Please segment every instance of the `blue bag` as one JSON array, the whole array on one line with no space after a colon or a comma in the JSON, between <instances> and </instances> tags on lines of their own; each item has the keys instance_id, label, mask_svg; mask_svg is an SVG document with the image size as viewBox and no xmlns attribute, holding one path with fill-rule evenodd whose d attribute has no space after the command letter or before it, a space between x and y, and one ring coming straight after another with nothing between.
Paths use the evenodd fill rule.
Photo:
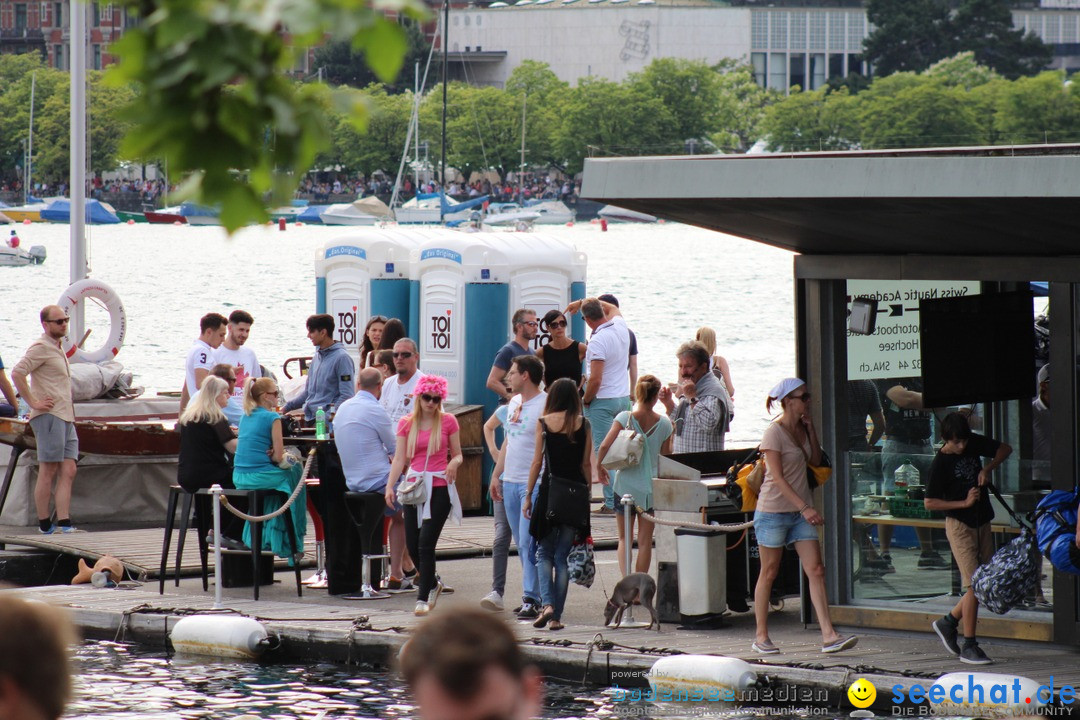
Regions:
<instances>
[{"instance_id":1,"label":"blue bag","mask_svg":"<svg viewBox=\"0 0 1080 720\"><path fill-rule=\"evenodd\" d=\"M1077 508L1080 501L1080 495L1075 489L1071 491L1056 490L1052 492L1040 501L1035 511L1036 521L1036 540L1039 550L1051 563L1055 569L1064 572L1080 575L1080 551L1075 544L1077 520Z\"/></svg>"}]
</instances>

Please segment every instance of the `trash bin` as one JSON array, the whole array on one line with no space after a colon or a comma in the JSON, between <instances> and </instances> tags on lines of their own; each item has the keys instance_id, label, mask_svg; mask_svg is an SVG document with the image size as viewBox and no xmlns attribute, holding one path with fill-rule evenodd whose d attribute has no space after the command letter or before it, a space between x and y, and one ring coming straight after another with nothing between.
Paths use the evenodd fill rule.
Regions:
<instances>
[{"instance_id":1,"label":"trash bin","mask_svg":"<svg viewBox=\"0 0 1080 720\"><path fill-rule=\"evenodd\" d=\"M718 617L727 610L726 593L726 533L718 529L714 530L679 528L674 530L678 568L679 611L683 624L698 624L709 619Z\"/></svg>"}]
</instances>

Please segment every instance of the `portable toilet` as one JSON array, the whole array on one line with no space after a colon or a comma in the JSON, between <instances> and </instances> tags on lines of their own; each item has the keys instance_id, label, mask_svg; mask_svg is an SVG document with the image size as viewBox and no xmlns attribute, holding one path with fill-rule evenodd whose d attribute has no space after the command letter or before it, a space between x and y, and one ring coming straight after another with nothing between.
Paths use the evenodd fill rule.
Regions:
<instances>
[{"instance_id":1,"label":"portable toilet","mask_svg":"<svg viewBox=\"0 0 1080 720\"><path fill-rule=\"evenodd\" d=\"M316 256L316 312L332 314L335 322L335 336L357 359L363 331L369 317L379 315L401 319L410 335L415 337L416 329L412 298L417 294L412 286L414 271L411 265L412 254L427 238L407 231L364 228L348 235L328 241Z\"/></svg>"},{"instance_id":2,"label":"portable toilet","mask_svg":"<svg viewBox=\"0 0 1080 720\"><path fill-rule=\"evenodd\" d=\"M429 241L414 252L419 288L421 370L444 376L449 382L449 400L460 403L488 405L486 381L495 353L505 342L509 316L509 267L504 253L487 244L488 233L470 234L447 230L432 231Z\"/></svg>"},{"instance_id":3,"label":"portable toilet","mask_svg":"<svg viewBox=\"0 0 1080 720\"><path fill-rule=\"evenodd\" d=\"M541 318L551 310L563 310L571 301L585 298L587 254L577 251L569 241L549 235L534 233L527 235L524 243L521 234L492 233L487 236L488 243L505 254L509 265L509 315L520 308L534 310L540 323L532 347L534 351L550 341L550 333ZM571 324L567 331L572 338L586 340L584 320L579 312L569 317ZM513 334L507 317L507 340Z\"/></svg>"}]
</instances>

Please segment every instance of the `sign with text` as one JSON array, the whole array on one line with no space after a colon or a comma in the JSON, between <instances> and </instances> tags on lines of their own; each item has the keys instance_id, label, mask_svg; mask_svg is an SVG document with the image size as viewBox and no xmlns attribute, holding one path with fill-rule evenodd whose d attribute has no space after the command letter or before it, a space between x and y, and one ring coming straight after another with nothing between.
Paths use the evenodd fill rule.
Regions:
<instances>
[{"instance_id":1,"label":"sign with text","mask_svg":"<svg viewBox=\"0 0 1080 720\"><path fill-rule=\"evenodd\" d=\"M460 321L454 303L442 302L427 302L425 306L425 331L424 344L425 354L436 354L449 355L454 353L454 324Z\"/></svg>"},{"instance_id":2,"label":"sign with text","mask_svg":"<svg viewBox=\"0 0 1080 720\"><path fill-rule=\"evenodd\" d=\"M357 350L359 336L357 328L357 320L359 300L355 298L346 298L334 297L332 304L331 312L335 325L334 338L348 350L353 351Z\"/></svg>"},{"instance_id":3,"label":"sign with text","mask_svg":"<svg viewBox=\"0 0 1080 720\"><path fill-rule=\"evenodd\" d=\"M537 320L538 324L537 329L537 334L531 343L531 348L534 352L551 341L550 331L542 319L546 313L552 310L562 310L556 304L552 303L537 302L531 303L526 307L536 312Z\"/></svg>"},{"instance_id":4,"label":"sign with text","mask_svg":"<svg viewBox=\"0 0 1080 720\"><path fill-rule=\"evenodd\" d=\"M971 281L847 280L847 301L849 315L851 299L859 297L874 299L878 301L876 328L871 335L860 335L847 331L848 380L922 376L920 336L919 301L925 299L966 296L980 293L980 282Z\"/></svg>"}]
</instances>

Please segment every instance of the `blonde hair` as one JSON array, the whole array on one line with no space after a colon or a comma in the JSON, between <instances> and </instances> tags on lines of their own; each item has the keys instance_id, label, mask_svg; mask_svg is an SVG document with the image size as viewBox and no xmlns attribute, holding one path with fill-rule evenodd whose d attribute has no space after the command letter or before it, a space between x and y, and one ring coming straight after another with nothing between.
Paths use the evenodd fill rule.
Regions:
<instances>
[{"instance_id":1,"label":"blonde hair","mask_svg":"<svg viewBox=\"0 0 1080 720\"><path fill-rule=\"evenodd\" d=\"M271 378L249 378L245 381L243 396L243 410L246 415L251 414L254 410L260 406L260 401L264 395L276 389L276 382Z\"/></svg>"},{"instance_id":2,"label":"blonde hair","mask_svg":"<svg viewBox=\"0 0 1080 720\"><path fill-rule=\"evenodd\" d=\"M658 395L662 385L660 380L651 374L647 374L638 378L634 391L635 400L650 407L654 404Z\"/></svg>"},{"instance_id":3,"label":"blonde hair","mask_svg":"<svg viewBox=\"0 0 1080 720\"><path fill-rule=\"evenodd\" d=\"M419 421L423 412L422 403L418 394L413 397L414 407L409 420L410 424L407 436L407 455L410 460L414 457L419 430ZM442 401L440 400L432 414L432 427L429 435L428 446L429 454L437 453L440 449L441 444L442 408Z\"/></svg>"},{"instance_id":4,"label":"blonde hair","mask_svg":"<svg viewBox=\"0 0 1080 720\"><path fill-rule=\"evenodd\" d=\"M217 403L217 396L223 391L228 391L228 383L222 378L209 374L204 380L200 388L180 416L178 422L182 425L190 423L204 423L214 424L226 419L224 414Z\"/></svg>"},{"instance_id":5,"label":"blonde hair","mask_svg":"<svg viewBox=\"0 0 1080 720\"><path fill-rule=\"evenodd\" d=\"M697 330L695 339L704 345L710 356L715 355L717 344L717 340L715 331L711 327L703 326Z\"/></svg>"}]
</instances>

